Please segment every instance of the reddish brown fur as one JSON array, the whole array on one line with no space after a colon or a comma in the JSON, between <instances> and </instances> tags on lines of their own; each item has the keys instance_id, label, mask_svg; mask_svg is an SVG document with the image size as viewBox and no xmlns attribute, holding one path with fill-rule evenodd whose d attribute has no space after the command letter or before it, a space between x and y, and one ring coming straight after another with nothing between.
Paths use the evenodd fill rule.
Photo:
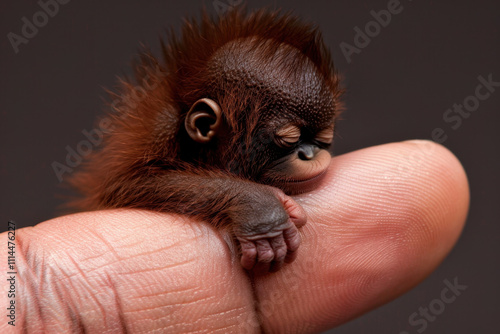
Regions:
<instances>
[{"instance_id":1,"label":"reddish brown fur","mask_svg":"<svg viewBox=\"0 0 500 334\"><path fill-rule=\"evenodd\" d=\"M162 44L165 61L161 63L148 52L144 52L135 66L136 80L139 87L143 87L147 93L146 97L138 100L137 106L124 105L116 106L110 115L113 119L114 130L106 136L102 149L92 155L82 171L74 176L70 182L84 194L84 198L76 204L78 208L89 210L110 207L132 206L159 209L167 204L154 202L147 192L139 196L133 196L134 202L130 201L129 194L125 189L135 189L139 194L143 188L144 175L154 176L160 170L153 162L161 161L161 165L188 171L198 175L202 173L217 174L221 171L202 171L180 161L180 144L175 136L182 126L185 114L194 101L204 95L203 88L207 80L206 63L214 52L230 41L250 36L262 40L274 39L277 43L290 44L313 61L331 87L333 94L339 95L338 81L329 55L316 28L299 22L297 18L275 12L258 11L248 16L240 11L233 11L228 15L214 21L204 12L200 23L193 20L185 22L180 39L172 34L168 44ZM246 143L250 142L252 130L258 123L259 107L254 107L253 112L243 115L234 114L238 110L243 110L253 97L244 95L239 91L219 97L235 143L240 141L240 136L246 136ZM113 97L134 100L131 96L135 87L132 82L123 81L121 91Z\"/></svg>"},{"instance_id":2,"label":"reddish brown fur","mask_svg":"<svg viewBox=\"0 0 500 334\"><path fill-rule=\"evenodd\" d=\"M329 144L317 140L316 136L321 130L333 131L334 120L339 110L338 98L341 92L332 62L317 29L291 16L262 10L249 15L236 10L218 19L211 19L205 12L200 22L185 21L180 40L172 34L168 44L162 44L164 61L160 62L149 52L143 52L134 68L137 85L130 81L122 81L119 94L114 94L115 101L127 103L111 103L113 129L105 135L103 146L89 157L83 169L70 180L84 196L73 205L84 210L125 207L150 209L184 214L210 222L216 226L229 227L241 246L241 263L244 268L267 272L277 270L286 262L292 262L301 241L297 227L305 223L305 214L295 202L284 194L286 181L295 180L288 165L304 166L302 171L310 170L310 166L320 166L325 172L330 159L326 150ZM276 143L276 127L288 124L302 127L300 140L293 149L281 147ZM214 116L219 126L215 136L205 137ZM191 106L200 106L200 101L210 101L211 108L201 102L202 109L190 113ZM319 165L313 155L324 156ZM318 179L320 174L308 176L309 181ZM261 134L273 139L267 141ZM288 189L297 189L296 183ZM183 123L191 124L187 130ZM242 71L243 76L233 75ZM295 176L302 175L295 169ZM136 96L139 89L142 95Z\"/></svg>"}]
</instances>

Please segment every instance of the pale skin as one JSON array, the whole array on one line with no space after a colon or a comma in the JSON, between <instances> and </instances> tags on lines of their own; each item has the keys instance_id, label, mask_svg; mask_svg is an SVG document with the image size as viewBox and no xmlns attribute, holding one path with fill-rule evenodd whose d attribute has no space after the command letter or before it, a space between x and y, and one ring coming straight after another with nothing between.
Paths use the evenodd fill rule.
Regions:
<instances>
[{"instance_id":1,"label":"pale skin","mask_svg":"<svg viewBox=\"0 0 500 334\"><path fill-rule=\"evenodd\" d=\"M89 332L199 332L240 332L315 333L337 326L395 298L419 283L441 263L456 242L464 225L469 205L469 190L465 172L456 157L443 147L427 141L412 141L371 147L334 158L320 187L312 192L294 197L307 213L307 224L300 229L302 241L296 260L274 273L252 277L253 283L219 232L209 225L176 215L126 209L83 213L61 217L16 232L17 289L16 300L16 330L24 329L28 332L70 332L84 329ZM14 329L4 319L0 324L0 332ZM4 232L0 239L0 247L7 250L7 236ZM8 305L7 294L1 293L1 305ZM2 261L2 272L7 272L6 261Z\"/></svg>"}]
</instances>

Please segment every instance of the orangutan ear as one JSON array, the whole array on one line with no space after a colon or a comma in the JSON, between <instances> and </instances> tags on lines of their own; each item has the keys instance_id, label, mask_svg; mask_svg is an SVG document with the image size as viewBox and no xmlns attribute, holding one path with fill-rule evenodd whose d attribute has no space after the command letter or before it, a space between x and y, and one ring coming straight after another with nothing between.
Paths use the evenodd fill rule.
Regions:
<instances>
[{"instance_id":1,"label":"orangutan ear","mask_svg":"<svg viewBox=\"0 0 500 334\"><path fill-rule=\"evenodd\" d=\"M195 141L201 143L208 143L216 136L222 120L222 114L220 106L214 101L207 98L203 98L194 103L188 113L185 120L185 128L190 137Z\"/></svg>"}]
</instances>

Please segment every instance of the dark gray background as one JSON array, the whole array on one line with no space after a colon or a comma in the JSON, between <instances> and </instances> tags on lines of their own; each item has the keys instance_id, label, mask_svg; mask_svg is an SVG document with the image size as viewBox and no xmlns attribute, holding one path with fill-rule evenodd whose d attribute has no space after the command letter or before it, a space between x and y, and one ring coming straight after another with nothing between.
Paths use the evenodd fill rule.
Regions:
<instances>
[{"instance_id":1,"label":"dark gray background","mask_svg":"<svg viewBox=\"0 0 500 334\"><path fill-rule=\"evenodd\" d=\"M478 82L477 77L492 74L495 81L500 81L500 2L492 0L460 1L402 0L403 12L393 16L391 21L349 64L340 50L340 42L353 43L355 26L363 27L373 19L369 11L387 9L387 1L263 1L247 1L250 8L268 6L289 9L320 26L340 72L345 76L346 108L335 144L335 153L339 154L372 145L415 138L431 138L432 130L441 126L448 137L444 144L458 156L468 173L471 190L471 208L467 225L456 247L439 268L419 286L400 298L333 331L337 333L416 333L418 328L409 325L408 316L439 297L445 279L455 279L469 287L433 321L428 323L427 333L498 333L500 258L498 174L500 169L498 128L499 124L500 88L480 104L479 108L454 131L443 119L444 111L473 94ZM116 82L116 75L128 73L130 61L142 42L158 50L158 38L169 24L179 28L183 16L199 14L203 1L72 1L60 7L58 13L26 44L20 45L17 55L6 37L9 32L20 34L24 15L30 19L40 8L36 1L6 1L0 3L0 116L0 222L4 231L8 219L14 219L19 227L32 225L57 216L56 207L64 201L59 196L64 194L51 166L53 161L65 162L66 144L73 148L83 139L82 129L92 130L96 116L102 112L104 93L102 87L112 88ZM206 0L206 7L215 14L212 0Z\"/></svg>"}]
</instances>

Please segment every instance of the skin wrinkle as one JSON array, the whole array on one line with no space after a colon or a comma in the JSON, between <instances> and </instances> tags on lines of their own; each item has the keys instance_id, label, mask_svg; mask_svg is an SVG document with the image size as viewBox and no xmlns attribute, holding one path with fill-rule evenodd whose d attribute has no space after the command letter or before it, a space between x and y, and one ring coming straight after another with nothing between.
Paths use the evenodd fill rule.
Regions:
<instances>
[{"instance_id":1,"label":"skin wrinkle","mask_svg":"<svg viewBox=\"0 0 500 334\"><path fill-rule=\"evenodd\" d=\"M157 293L159 292L149 294L139 295L132 298L133 299L139 299L151 297L161 296L170 294L175 293L184 293L196 291L199 291L199 287L195 286L192 287L176 289L170 289L167 291L163 293Z\"/></svg>"},{"instance_id":2,"label":"skin wrinkle","mask_svg":"<svg viewBox=\"0 0 500 334\"><path fill-rule=\"evenodd\" d=\"M205 319L211 318L215 316L219 318L216 318L216 322L220 317L220 316L224 316L228 314L236 312L236 311L244 309L245 308L242 307L238 308L234 308L230 310L226 311L224 310L217 312L210 313L210 310L208 310L208 313L204 313L203 318L197 318L190 322L191 325L197 323L201 323L200 327L204 327L202 323L207 320ZM210 328L210 330L205 329L201 329L198 331L194 331L197 332L209 332L211 333L217 330L219 328ZM234 327L237 325L237 321L233 321L235 322L229 327ZM227 328L227 326L223 326L225 327L218 327L221 328Z\"/></svg>"},{"instance_id":3,"label":"skin wrinkle","mask_svg":"<svg viewBox=\"0 0 500 334\"><path fill-rule=\"evenodd\" d=\"M193 263L195 261L196 261L194 257L192 258L187 260L179 261L173 264L170 264L158 267L151 268L145 269L141 269L133 272L129 272L119 273L124 276L129 275L133 275L139 273L148 273L156 271L160 271L166 269L172 268L176 268L180 266L182 266ZM150 254L153 254L157 252L151 251ZM163 251L164 249L160 249L157 251ZM170 249L172 247L168 247L165 249ZM141 256L144 255L148 255L146 254L141 254Z\"/></svg>"},{"instance_id":4,"label":"skin wrinkle","mask_svg":"<svg viewBox=\"0 0 500 334\"><path fill-rule=\"evenodd\" d=\"M177 308L177 306L179 306L191 304L198 301L209 301L214 300L215 297L212 295L208 295L206 290L198 290L195 295L191 294L183 294L178 296L177 299L180 301L173 303L171 303L165 307L170 308ZM126 312L137 312L146 311L154 308L142 308L140 309L131 309Z\"/></svg>"},{"instance_id":5,"label":"skin wrinkle","mask_svg":"<svg viewBox=\"0 0 500 334\"><path fill-rule=\"evenodd\" d=\"M191 330L187 330L187 327L191 327L195 324L205 320L211 316L205 312L203 315L203 318L201 318L196 315L191 314L191 315L190 319L184 319L184 321L180 323L175 323L168 327L170 327L177 328L174 332L181 332L178 328L179 327L186 327L186 332L192 332ZM168 314L173 314L175 311L170 310L171 306L175 306L173 305L169 305L164 307L162 307L168 309L164 311L161 311L165 318ZM243 308L233 308L233 312ZM236 322L232 325L234 326L238 323ZM225 311L221 312L224 313L228 313ZM180 311L183 308L179 308ZM203 328L203 325L199 327ZM204 331L208 332L206 329ZM132 311L135 312L139 312L137 311ZM212 330L209 331L212 332Z\"/></svg>"},{"instance_id":6,"label":"skin wrinkle","mask_svg":"<svg viewBox=\"0 0 500 334\"><path fill-rule=\"evenodd\" d=\"M133 259L135 257L147 256L147 255L160 252L166 250L170 249L173 247L180 246L181 244L186 245L186 242L180 242L180 241L173 244L160 249L154 250L147 252L142 252L138 254L133 255L126 258L118 259L108 262L108 261L100 266L85 269L88 273L96 271L101 270L105 267L107 267ZM132 268L136 270L128 273L124 272L118 272L122 275L132 274L143 273L150 271L165 269L171 267L178 265L182 265L190 262L193 260L187 261L179 262L173 265L166 265L162 267L148 268L147 270L143 269L139 270L136 268ZM82 273L80 269L79 271L74 273L67 276L67 278L72 278L72 277ZM148 261L149 266L153 261ZM191 240L184 240L188 242ZM101 237L98 238L101 239Z\"/></svg>"},{"instance_id":7,"label":"skin wrinkle","mask_svg":"<svg viewBox=\"0 0 500 334\"><path fill-rule=\"evenodd\" d=\"M92 235L95 237L97 237L97 240L100 240L98 241L103 242L102 237L98 234L96 233ZM79 273L83 275L80 276L84 276L82 272L81 271L80 269ZM63 284L65 283L61 281L57 283L59 283L59 284L63 283ZM178 245L177 245L178 243L176 242L176 246L180 246ZM73 274L75 275L73 276L79 276L77 275ZM121 262L119 261L114 261L117 262ZM122 261L123 263L123 258ZM77 291L76 289L75 291ZM90 295L92 295L91 293ZM84 278L85 280L85 277Z\"/></svg>"},{"instance_id":8,"label":"skin wrinkle","mask_svg":"<svg viewBox=\"0 0 500 334\"><path fill-rule=\"evenodd\" d=\"M122 259L118 254L115 249L116 248L110 245L110 244L105 237L104 237L99 233L97 233L97 231L88 229L90 230L88 231L93 234L103 243L106 248L114 257L116 261L121 261Z\"/></svg>"},{"instance_id":9,"label":"skin wrinkle","mask_svg":"<svg viewBox=\"0 0 500 334\"><path fill-rule=\"evenodd\" d=\"M87 286L89 285L83 285L83 286L87 292L89 292L88 296L92 299L94 303L99 309L103 315L105 321L106 314L105 309L105 308L101 303L96 297L92 295L93 290ZM82 270L78 264L73 258L72 256L68 254L67 258L68 258L70 262L71 262L82 279L83 277L83 282L90 282L90 281L86 273ZM109 278L109 274L107 272L105 277ZM115 294L116 296L116 291L112 290Z\"/></svg>"},{"instance_id":10,"label":"skin wrinkle","mask_svg":"<svg viewBox=\"0 0 500 334\"><path fill-rule=\"evenodd\" d=\"M121 296L117 293L117 290L115 285L108 273L105 273L107 280L108 284L111 288L114 293L115 299L115 308L117 311L117 317L119 320L117 325L121 326L121 332L125 334L129 332L126 321L125 320L125 316L123 310L123 304Z\"/></svg>"},{"instance_id":11,"label":"skin wrinkle","mask_svg":"<svg viewBox=\"0 0 500 334\"><path fill-rule=\"evenodd\" d=\"M71 311L69 314L70 318L76 319L79 327L90 330L94 324L86 324L80 319L87 314L95 313L101 315L103 324L115 327L118 325L124 326L121 309L116 307L119 303L119 295L116 290L114 284L111 280L109 274L106 272L98 276L94 275L90 276L82 270L76 261L68 253L69 262L73 264L77 271L80 275L68 275L64 269L59 266L60 272L65 274L67 278L56 283L54 287L62 286L64 289L57 289L63 302L61 305L69 301ZM82 308L74 305L76 300L76 305L88 305ZM96 292L96 287L98 292L98 296L93 296ZM96 311L92 305L96 305L98 309Z\"/></svg>"},{"instance_id":12,"label":"skin wrinkle","mask_svg":"<svg viewBox=\"0 0 500 334\"><path fill-rule=\"evenodd\" d=\"M31 249L29 242L24 243L24 238L22 234L16 233L16 242L17 256L16 261L18 268L18 286L19 292L24 298L25 302L19 303L20 307L20 320L21 328L26 329L28 322L28 314L37 321L39 322L39 329L45 330L45 324L42 320L42 312L41 308L42 304L39 300L40 296L33 290L36 288L35 281L31 278L35 277L35 272L32 266L28 264L28 257ZM45 258L41 257L40 261L43 266L44 259ZM24 229L29 231L33 227L28 227Z\"/></svg>"},{"instance_id":13,"label":"skin wrinkle","mask_svg":"<svg viewBox=\"0 0 500 334\"><path fill-rule=\"evenodd\" d=\"M46 251L42 249L41 254L37 252L31 255L28 253L24 254L26 258L33 258L33 263L36 268L32 271L36 275L29 277L34 280L29 283L34 285L33 293L37 297L43 293L50 298L39 298L39 305L34 306L39 308L40 318L50 320L44 324L44 327L50 329L53 321L51 315L54 313L58 313L57 310L61 306L57 304L58 300L54 304L54 296L56 296L53 289L56 284L50 279L53 277L57 277L57 273L54 260ZM27 319L27 325L29 326L31 319ZM43 259L41 263L37 262L39 258ZM70 319L70 326L75 319ZM24 275L20 270L19 275L20 276ZM36 249L36 246L30 249ZM31 315L28 311L26 314Z\"/></svg>"},{"instance_id":14,"label":"skin wrinkle","mask_svg":"<svg viewBox=\"0 0 500 334\"><path fill-rule=\"evenodd\" d=\"M68 324L63 323L65 322L55 322L53 326L48 326L50 331L55 331L57 328L57 331L76 331L85 332L85 325L83 324L81 319L82 317L79 313L75 305L74 298L68 300L66 291L69 289L75 290L71 282L70 281L68 286L54 284L55 296L61 306L61 312L55 312L54 318L69 319ZM64 325L67 325L71 328L64 328ZM50 307L53 307L53 303L51 303ZM102 305L97 304L98 308ZM61 313L65 316L61 317Z\"/></svg>"},{"instance_id":15,"label":"skin wrinkle","mask_svg":"<svg viewBox=\"0 0 500 334\"><path fill-rule=\"evenodd\" d=\"M46 266L47 269L41 272L41 277L37 277L36 285L36 294L39 295L43 294L49 298L40 298L40 311L41 319L46 320L44 324L44 330L52 331L58 328L79 328L83 327L80 320L80 314L75 312L75 299L67 300L61 297L62 293L61 290L63 290L67 287L63 285L60 286L51 280L51 277L55 277L59 274L56 268L52 266ZM34 319L28 319L27 324L29 329ZM59 322L55 321L55 319L62 319L65 321ZM31 315L28 311L27 316ZM36 326L31 327L36 329Z\"/></svg>"}]
</instances>

